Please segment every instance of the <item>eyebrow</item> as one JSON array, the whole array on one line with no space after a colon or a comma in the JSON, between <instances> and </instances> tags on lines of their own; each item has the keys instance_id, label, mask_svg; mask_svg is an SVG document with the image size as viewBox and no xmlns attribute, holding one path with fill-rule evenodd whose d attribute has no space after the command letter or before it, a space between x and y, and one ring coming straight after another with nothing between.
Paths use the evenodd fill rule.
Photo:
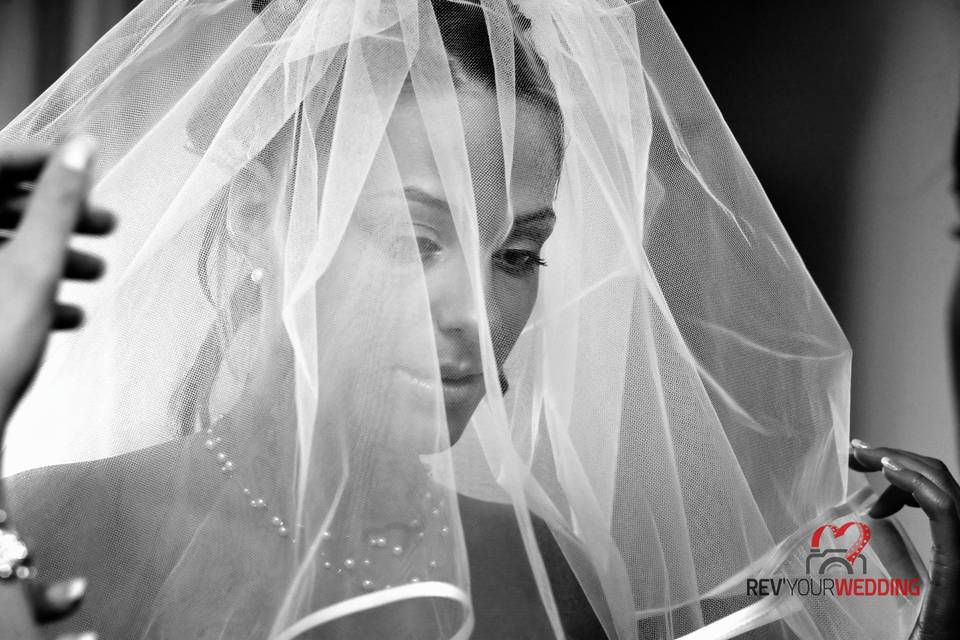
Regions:
<instances>
[{"instance_id":1,"label":"eyebrow","mask_svg":"<svg viewBox=\"0 0 960 640\"><path fill-rule=\"evenodd\" d=\"M555 223L556 219L556 215L552 207L548 206L533 211L517 215L514 220L514 226L528 226L542 222Z\"/></svg>"},{"instance_id":2,"label":"eyebrow","mask_svg":"<svg viewBox=\"0 0 960 640\"><path fill-rule=\"evenodd\" d=\"M442 198L436 196L416 187L404 187L404 194L407 200L418 202L427 206L446 210L450 209L448 202Z\"/></svg>"},{"instance_id":3,"label":"eyebrow","mask_svg":"<svg viewBox=\"0 0 960 640\"><path fill-rule=\"evenodd\" d=\"M407 199L413 201L429 206L442 209L449 210L449 203L445 200L419 188L410 186L404 188L404 194ZM556 214L552 207L548 206L533 211L520 214L515 217L514 225L542 222L554 222L556 219Z\"/></svg>"}]
</instances>

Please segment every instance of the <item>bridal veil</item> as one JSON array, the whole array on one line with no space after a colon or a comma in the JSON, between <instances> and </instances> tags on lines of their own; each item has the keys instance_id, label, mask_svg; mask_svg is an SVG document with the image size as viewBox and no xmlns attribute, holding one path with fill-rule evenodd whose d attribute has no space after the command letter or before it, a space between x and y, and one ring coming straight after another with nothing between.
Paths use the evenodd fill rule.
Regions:
<instances>
[{"instance_id":1,"label":"bridal veil","mask_svg":"<svg viewBox=\"0 0 960 640\"><path fill-rule=\"evenodd\" d=\"M65 555L93 557L116 595L81 612L92 627L109 616L129 617L129 638L318 638L344 620L379 612L384 637L467 638L476 624L471 572L465 504L500 505L512 513L521 534L514 561L529 567L544 616L543 637L562 637L562 609L536 529L546 526L609 638L725 638L758 628L764 637L906 637L917 614L917 594L870 598L747 593L747 579L804 577L814 529L858 518L867 496L847 486L850 348L667 19L654 0L145 0L3 131L0 141L58 141L82 131L101 143L92 200L119 213L120 227L105 252L110 271L100 285L67 291L87 301L88 325L54 344L34 388L9 428L4 456L20 527ZM870 544L862 550L869 577L889 574ZM61 567L37 554L41 575L56 575Z\"/></svg>"}]
</instances>

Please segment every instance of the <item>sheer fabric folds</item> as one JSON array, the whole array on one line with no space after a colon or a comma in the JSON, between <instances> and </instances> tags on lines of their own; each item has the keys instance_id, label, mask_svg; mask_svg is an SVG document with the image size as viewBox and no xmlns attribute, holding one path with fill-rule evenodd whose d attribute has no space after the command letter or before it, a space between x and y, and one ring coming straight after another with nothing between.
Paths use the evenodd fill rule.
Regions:
<instances>
[{"instance_id":1,"label":"sheer fabric folds","mask_svg":"<svg viewBox=\"0 0 960 640\"><path fill-rule=\"evenodd\" d=\"M89 322L79 333L54 343L37 383L9 429L4 462L18 525L32 537L41 576L83 572L91 578L91 596L73 621L111 638L330 638L578 637L577 622L591 616L609 638L731 637L758 627L761 637L907 637L919 596L748 595L747 578L804 578L812 530L855 518L865 498L847 487L849 347L658 4L601 0L146 0L1 133L0 141L59 141L79 131L102 143L91 200L120 212L121 226L105 250L110 272L97 287L65 290L88 305ZM863 552L868 577L891 573L870 544Z\"/></svg>"}]
</instances>

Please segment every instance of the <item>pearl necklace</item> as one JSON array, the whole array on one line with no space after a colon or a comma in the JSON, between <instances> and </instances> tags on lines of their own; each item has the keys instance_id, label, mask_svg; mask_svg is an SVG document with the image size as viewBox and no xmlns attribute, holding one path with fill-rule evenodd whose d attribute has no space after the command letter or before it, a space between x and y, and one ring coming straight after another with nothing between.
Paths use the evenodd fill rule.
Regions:
<instances>
[{"instance_id":1,"label":"pearl necklace","mask_svg":"<svg viewBox=\"0 0 960 640\"><path fill-rule=\"evenodd\" d=\"M368 528L362 535L370 551L357 561L353 554L337 556L330 547L336 542L329 531L322 532L320 555L322 569L350 577L365 591L392 588L391 583L377 584L372 573L374 562L370 555L381 557L376 566L383 566L384 561L402 567L405 555L416 550L433 529L442 538L449 539L450 529L442 514L441 504L432 501L432 493L428 490L425 495L428 516L426 524L420 519L416 518L407 523L390 523L380 528ZM222 437L216 435L214 429L224 418L224 414L217 414L211 421L205 432L204 448L212 454L223 475L239 484L241 492L251 509L260 516L268 520L278 535L296 544L298 538L289 536L288 526L279 514L271 511L265 499L255 495L237 476L237 467L224 449ZM440 563L432 557L428 562L423 576L415 574L405 580L410 583L418 583L422 578L431 579L437 577ZM345 544L352 544L348 534L342 539Z\"/></svg>"},{"instance_id":2,"label":"pearl necklace","mask_svg":"<svg viewBox=\"0 0 960 640\"><path fill-rule=\"evenodd\" d=\"M213 427L220 423L225 415L219 414L210 422L211 426L205 430L207 437L204 443L204 447L213 454L222 474L229 479L237 481L240 486L242 495L249 501L249 506L256 512L266 518L275 529L279 536L286 538L289 534L289 530L283 518L278 514L271 512L264 498L260 497L254 497L253 492L236 478L236 465L222 448L222 438L215 435ZM290 538L291 542L296 542L296 538Z\"/></svg>"},{"instance_id":3,"label":"pearl necklace","mask_svg":"<svg viewBox=\"0 0 960 640\"><path fill-rule=\"evenodd\" d=\"M321 564L324 570L348 577L355 582L365 591L393 588L389 582L378 583L373 572L374 567L391 570L395 574L407 573L409 569L407 565L410 558L423 544L424 539L436 535L443 539L449 539L450 529L442 515L440 504L433 503L429 510L426 524L418 517L407 523L390 523L380 528L369 528L361 534L368 550L358 559L355 554L337 554L333 548L335 541L329 532L323 532L320 552ZM401 578L406 582L416 583L424 579L438 578L440 563L434 558L428 558L424 571ZM344 546L351 546L350 536L343 536ZM433 495L428 491L425 496L426 501L430 501Z\"/></svg>"}]
</instances>

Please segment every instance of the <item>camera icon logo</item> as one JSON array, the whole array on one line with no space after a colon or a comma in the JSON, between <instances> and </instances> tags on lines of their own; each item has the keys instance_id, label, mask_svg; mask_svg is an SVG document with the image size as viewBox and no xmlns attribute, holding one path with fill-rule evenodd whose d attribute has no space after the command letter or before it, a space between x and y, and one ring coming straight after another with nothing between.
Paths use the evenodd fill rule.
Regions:
<instances>
[{"instance_id":1,"label":"camera icon logo","mask_svg":"<svg viewBox=\"0 0 960 640\"><path fill-rule=\"evenodd\" d=\"M843 548L822 549L824 550L811 549L806 560L806 574L823 574L843 572L849 575L853 575L855 564L859 564L861 573L866 573L866 558L862 555L856 557L853 563L846 559L847 549Z\"/></svg>"},{"instance_id":2,"label":"camera icon logo","mask_svg":"<svg viewBox=\"0 0 960 640\"><path fill-rule=\"evenodd\" d=\"M807 574L845 573L849 575L853 574L859 563L859 571L864 574L867 570L866 557L861 555L871 536L869 526L859 521L849 521L838 527L831 524L825 524L816 529L811 536L810 551L806 560L806 570ZM838 541L851 527L860 534L850 547L846 548L835 546ZM829 548L821 548L821 539L824 533L829 530L833 538L833 545Z\"/></svg>"}]
</instances>

